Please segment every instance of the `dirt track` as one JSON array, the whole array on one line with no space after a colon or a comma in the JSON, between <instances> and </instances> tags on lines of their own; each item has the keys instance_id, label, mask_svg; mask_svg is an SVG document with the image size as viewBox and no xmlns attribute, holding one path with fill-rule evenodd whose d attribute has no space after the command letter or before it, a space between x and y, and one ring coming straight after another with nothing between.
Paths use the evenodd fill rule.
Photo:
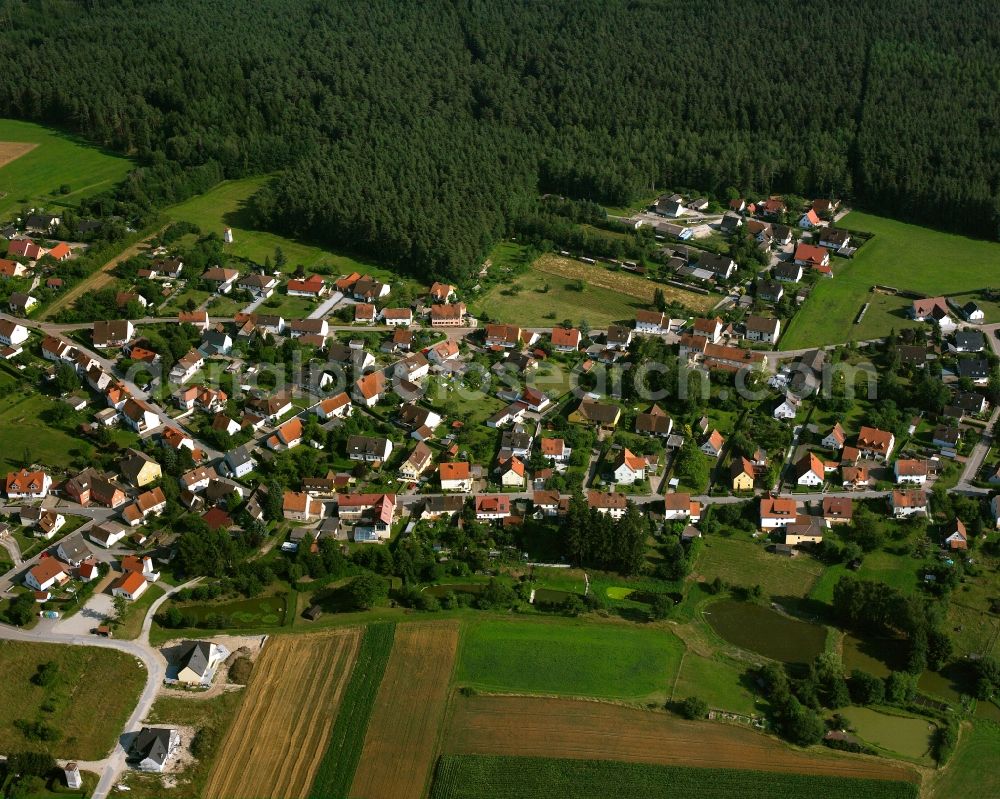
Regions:
<instances>
[{"instance_id":1,"label":"dirt track","mask_svg":"<svg viewBox=\"0 0 1000 799\"><path fill-rule=\"evenodd\" d=\"M440 728L445 713L448 690L458 643L459 627L457 622L397 625L392 652L378 694L367 732L362 754L350 793L351 799L422 799L433 768Z\"/></svg>"},{"instance_id":2,"label":"dirt track","mask_svg":"<svg viewBox=\"0 0 1000 799\"><path fill-rule=\"evenodd\" d=\"M52 318L60 310L71 305L83 294L98 291L110 283L115 278L110 273L112 269L120 263L139 254L147 249L148 242L153 236L158 235L162 230L128 247L105 264L101 268L57 298L45 311L39 318L44 321Z\"/></svg>"},{"instance_id":3,"label":"dirt track","mask_svg":"<svg viewBox=\"0 0 1000 799\"><path fill-rule=\"evenodd\" d=\"M315 635L279 636L270 641L257 661L243 702L221 746L204 792L205 799L306 799L325 749L342 693L358 650L360 629L354 628Z\"/></svg>"},{"instance_id":4,"label":"dirt track","mask_svg":"<svg viewBox=\"0 0 1000 799\"><path fill-rule=\"evenodd\" d=\"M608 759L632 762L712 768L736 768L874 779L917 781L914 770L876 758L799 751L751 729L718 723L685 721L666 714L596 702L539 698L488 696L465 698L458 696L443 745L444 754L482 754L584 759Z\"/></svg>"}]
</instances>

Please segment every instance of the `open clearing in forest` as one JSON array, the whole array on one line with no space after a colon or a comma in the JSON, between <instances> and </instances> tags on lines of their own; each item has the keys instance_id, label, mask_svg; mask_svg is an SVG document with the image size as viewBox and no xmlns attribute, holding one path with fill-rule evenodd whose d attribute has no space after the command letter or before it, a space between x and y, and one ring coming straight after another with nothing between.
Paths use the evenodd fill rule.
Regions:
<instances>
[{"instance_id":1,"label":"open clearing in forest","mask_svg":"<svg viewBox=\"0 0 1000 799\"><path fill-rule=\"evenodd\" d=\"M444 754L534 756L543 751L548 757L589 760L598 758L631 762L711 768L738 768L778 772L888 780L916 781L916 772L904 766L877 759L795 750L773 738L743 727L703 721L686 721L667 714L603 703L574 700L503 696L456 697L444 744Z\"/></svg>"},{"instance_id":2,"label":"open clearing in forest","mask_svg":"<svg viewBox=\"0 0 1000 799\"><path fill-rule=\"evenodd\" d=\"M448 691L459 640L459 624L455 623L402 624L397 626L392 650L369 724L362 754L349 796L359 799L380 799L387 796L396 799L421 799L432 772L440 727L444 716Z\"/></svg>"},{"instance_id":3,"label":"open clearing in forest","mask_svg":"<svg viewBox=\"0 0 1000 799\"><path fill-rule=\"evenodd\" d=\"M355 628L314 635L277 637L268 643L254 668L245 698L224 740L208 780L204 795L208 799L259 799L263 797L306 798L323 754L358 647L360 630Z\"/></svg>"}]
</instances>

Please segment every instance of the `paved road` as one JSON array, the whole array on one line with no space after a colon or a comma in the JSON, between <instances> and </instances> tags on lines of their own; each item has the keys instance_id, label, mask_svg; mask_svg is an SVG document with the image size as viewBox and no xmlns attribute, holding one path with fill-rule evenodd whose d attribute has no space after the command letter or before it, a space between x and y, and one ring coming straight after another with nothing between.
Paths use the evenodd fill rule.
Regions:
<instances>
[{"instance_id":1,"label":"paved road","mask_svg":"<svg viewBox=\"0 0 1000 799\"><path fill-rule=\"evenodd\" d=\"M307 319L321 319L334 309L344 298L344 294L338 291L334 291L332 295L328 298L312 312L308 315Z\"/></svg>"},{"instance_id":2,"label":"paved road","mask_svg":"<svg viewBox=\"0 0 1000 799\"><path fill-rule=\"evenodd\" d=\"M28 631L0 625L0 639L107 648L123 652L136 658L147 669L147 679L136 705L125 726L123 734L108 757L103 760L86 762L76 761L85 769L99 772L101 777L91 799L105 799L125 768L127 752L125 748L132 734L138 731L153 705L166 673L166 661L160 652L149 644L149 633L155 612L173 593L198 583L197 579L171 589L151 605L147 612L139 638L134 641L128 641L100 638L92 635L64 634L36 629Z\"/></svg>"}]
</instances>

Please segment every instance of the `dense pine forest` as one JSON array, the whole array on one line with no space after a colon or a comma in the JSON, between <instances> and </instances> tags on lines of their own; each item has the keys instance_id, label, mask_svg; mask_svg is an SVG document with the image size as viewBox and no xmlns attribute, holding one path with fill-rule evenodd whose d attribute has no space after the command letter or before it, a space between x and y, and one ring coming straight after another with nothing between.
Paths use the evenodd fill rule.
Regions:
<instances>
[{"instance_id":1,"label":"dense pine forest","mask_svg":"<svg viewBox=\"0 0 1000 799\"><path fill-rule=\"evenodd\" d=\"M689 188L724 196L727 190L843 196L891 215L994 238L1000 228L1000 6L988 0L959 0L945 5L919 0L845 0L836 4L807 0L677 2L673 0L430 0L421 3L375 0L11 0L0 5L0 113L62 126L114 150L129 152L143 165L120 191L118 201L151 208L202 188L218 179L274 171L278 177L254 198L253 210L260 225L349 247L413 271L462 281L479 264L487 248L544 191L619 205L662 188Z\"/></svg>"}]
</instances>

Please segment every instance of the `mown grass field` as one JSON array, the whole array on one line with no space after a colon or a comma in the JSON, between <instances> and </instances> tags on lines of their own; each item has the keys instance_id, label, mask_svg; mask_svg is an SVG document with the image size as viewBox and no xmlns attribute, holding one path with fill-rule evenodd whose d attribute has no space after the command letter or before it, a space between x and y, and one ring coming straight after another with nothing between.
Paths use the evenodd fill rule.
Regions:
<instances>
[{"instance_id":1,"label":"mown grass field","mask_svg":"<svg viewBox=\"0 0 1000 799\"><path fill-rule=\"evenodd\" d=\"M750 715L757 711L753 695L744 682L744 674L747 666L740 666L720 655L708 658L688 650L684 656L678 677L674 687L673 700L679 701L692 696L698 697L707 702L710 708Z\"/></svg>"},{"instance_id":2,"label":"mown grass field","mask_svg":"<svg viewBox=\"0 0 1000 799\"><path fill-rule=\"evenodd\" d=\"M469 624L463 631L456 678L459 683L483 690L616 698L640 698L655 695L665 696L676 675L684 644L667 630L545 620L536 622L488 621Z\"/></svg>"},{"instance_id":3,"label":"mown grass field","mask_svg":"<svg viewBox=\"0 0 1000 799\"><path fill-rule=\"evenodd\" d=\"M0 371L0 440L4 443L0 451L0 474L22 467L25 456L31 462L41 463L52 469L62 469L68 467L77 453L89 454L92 449L88 443L75 438L45 422L40 416L57 401L39 394L35 390L21 391L18 381Z\"/></svg>"},{"instance_id":4,"label":"mown grass field","mask_svg":"<svg viewBox=\"0 0 1000 799\"><path fill-rule=\"evenodd\" d=\"M146 669L133 658L119 651L91 647L0 641L0 750L6 752L29 750L47 751L58 757L97 761L110 751L133 708L146 679ZM45 741L29 740L15 725L19 722L42 722L58 731L58 740ZM49 661L59 665L54 683L46 688L30 682L40 665ZM41 710L44 704L52 707L50 711Z\"/></svg>"},{"instance_id":5,"label":"mown grass field","mask_svg":"<svg viewBox=\"0 0 1000 799\"><path fill-rule=\"evenodd\" d=\"M361 755L372 711L393 646L395 624L371 624L364 630L358 652L329 739L310 789L307 794L312 799L325 799L348 796Z\"/></svg>"},{"instance_id":6,"label":"mown grass field","mask_svg":"<svg viewBox=\"0 0 1000 799\"><path fill-rule=\"evenodd\" d=\"M847 795L855 799L914 799L918 794L916 786L905 783L793 774L780 774L737 769L710 769L628 763L605 760L566 760L531 757L451 756L441 758L430 799L481 799L501 796L507 799L524 799L572 797L576 799L687 799L694 797L701 799L839 799Z\"/></svg>"},{"instance_id":7,"label":"mown grass field","mask_svg":"<svg viewBox=\"0 0 1000 799\"><path fill-rule=\"evenodd\" d=\"M874 233L875 237L830 280L820 281L806 302L793 319L781 340L779 349L787 350L885 336L890 330L915 325L904 316L912 301L897 297L879 294L870 295L871 285L878 284L929 294L964 294L994 285L996 272L1000 264L1000 244L937 231L870 214L851 212L838 223L838 227ZM865 301L872 303L862 323L854 326L854 320Z\"/></svg>"},{"instance_id":8,"label":"mown grass field","mask_svg":"<svg viewBox=\"0 0 1000 799\"><path fill-rule=\"evenodd\" d=\"M936 799L951 799L955 797L1000 796L1000 725L989 722L976 722L974 726L962 728L959 746L945 768L937 774L932 786L932 796Z\"/></svg>"},{"instance_id":9,"label":"mown grass field","mask_svg":"<svg viewBox=\"0 0 1000 799\"><path fill-rule=\"evenodd\" d=\"M35 145L8 161L0 167L0 215L6 216L26 205L36 205L57 210L57 206L73 205L82 199L108 189L123 179L134 166L129 160L102 151L61 132L30 123L0 118L0 143L26 143ZM7 148L7 158L16 155L16 148ZM69 186L69 192L63 195L59 189L64 185Z\"/></svg>"},{"instance_id":10,"label":"mown grass field","mask_svg":"<svg viewBox=\"0 0 1000 799\"><path fill-rule=\"evenodd\" d=\"M287 259L286 271L292 272L299 264L307 269L319 265L329 265L344 273L355 271L371 274L382 279L392 279L392 274L386 270L344 255L337 254L324 248L295 240L273 233L252 229L245 202L270 178L264 175L238 180L224 181L209 191L169 208L165 212L170 219L190 222L199 226L203 234L214 232L221 236L226 226L232 228L235 241L225 249L232 255L262 264L268 256L273 262L275 247L280 247Z\"/></svg>"},{"instance_id":11,"label":"mown grass field","mask_svg":"<svg viewBox=\"0 0 1000 799\"><path fill-rule=\"evenodd\" d=\"M766 551L763 542L756 542L735 536L729 537L715 536L706 539L695 567L698 577L710 582L717 577L732 585L748 587L760 584L765 594L774 597L802 597L806 595L823 571L823 565L809 557L782 558Z\"/></svg>"},{"instance_id":12,"label":"mown grass field","mask_svg":"<svg viewBox=\"0 0 1000 799\"><path fill-rule=\"evenodd\" d=\"M347 629L310 636L280 636L269 642L255 665L239 711L224 739L203 793L206 799L250 799L261 796L305 796L319 767L337 709L353 671L360 638L358 629Z\"/></svg>"}]
</instances>

